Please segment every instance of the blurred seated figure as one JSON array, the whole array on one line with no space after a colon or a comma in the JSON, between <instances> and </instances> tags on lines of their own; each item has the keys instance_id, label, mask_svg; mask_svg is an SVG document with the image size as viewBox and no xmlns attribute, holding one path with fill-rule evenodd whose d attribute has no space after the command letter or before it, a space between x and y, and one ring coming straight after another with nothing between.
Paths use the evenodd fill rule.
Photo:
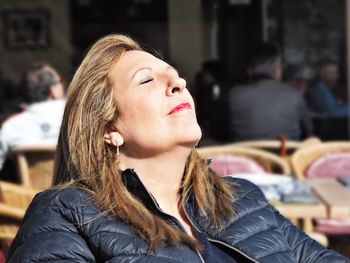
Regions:
<instances>
[{"instance_id":1,"label":"blurred seated figure","mask_svg":"<svg viewBox=\"0 0 350 263\"><path fill-rule=\"evenodd\" d=\"M339 83L339 67L336 61L329 59L325 59L320 61L318 67L317 80L315 84L310 88L306 95L307 101L312 112L318 115L322 115L332 117L344 117L348 115L348 106L344 103L338 100L336 94L339 90L338 81Z\"/></svg>"},{"instance_id":2,"label":"blurred seated figure","mask_svg":"<svg viewBox=\"0 0 350 263\"><path fill-rule=\"evenodd\" d=\"M297 141L309 137L312 133L312 124L308 112L307 107L302 94L288 85L281 82L282 74L281 54L278 46L271 43L262 43L253 50L252 57L249 68L249 73L251 80L250 84L236 86L231 89L222 101L221 111L228 114L221 129L226 129L226 140L234 141L274 139L283 136L291 140ZM217 114L217 118L221 118L221 114Z\"/></svg>"},{"instance_id":3,"label":"blurred seated figure","mask_svg":"<svg viewBox=\"0 0 350 263\"><path fill-rule=\"evenodd\" d=\"M39 63L30 67L23 77L21 83L26 101L25 109L20 113L12 115L4 122L0 131L0 167L1 169L7 156L8 151L15 146L42 144L49 145L56 145L58 137L61 122L65 105L64 92L64 88L61 81L60 75L50 65Z\"/></svg>"}]
</instances>

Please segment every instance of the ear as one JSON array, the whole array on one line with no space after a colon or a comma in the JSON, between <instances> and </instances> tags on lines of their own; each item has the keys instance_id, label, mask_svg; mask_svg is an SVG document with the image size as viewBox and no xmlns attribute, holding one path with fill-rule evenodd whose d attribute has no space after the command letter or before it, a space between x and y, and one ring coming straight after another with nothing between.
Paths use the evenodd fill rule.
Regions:
<instances>
[{"instance_id":1,"label":"ear","mask_svg":"<svg viewBox=\"0 0 350 263\"><path fill-rule=\"evenodd\" d=\"M62 84L61 83L58 83L51 85L49 95L48 94L48 99L54 99L52 100L63 98L64 94L64 88Z\"/></svg>"},{"instance_id":2,"label":"ear","mask_svg":"<svg viewBox=\"0 0 350 263\"><path fill-rule=\"evenodd\" d=\"M53 86L51 86L49 90L48 100L49 98L49 100L54 99L54 95Z\"/></svg>"},{"instance_id":3,"label":"ear","mask_svg":"<svg viewBox=\"0 0 350 263\"><path fill-rule=\"evenodd\" d=\"M104 134L104 141L108 144L116 146L120 146L124 143L124 139L120 133L115 131L111 132L109 132Z\"/></svg>"}]
</instances>

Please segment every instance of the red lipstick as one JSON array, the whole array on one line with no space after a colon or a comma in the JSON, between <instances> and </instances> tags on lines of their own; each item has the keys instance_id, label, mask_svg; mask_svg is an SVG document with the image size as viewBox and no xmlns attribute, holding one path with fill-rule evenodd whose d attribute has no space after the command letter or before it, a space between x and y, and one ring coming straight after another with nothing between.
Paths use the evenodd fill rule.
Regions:
<instances>
[{"instance_id":1,"label":"red lipstick","mask_svg":"<svg viewBox=\"0 0 350 263\"><path fill-rule=\"evenodd\" d=\"M181 103L178 105L169 112L169 115L180 111L186 109L192 109L191 105L188 103Z\"/></svg>"}]
</instances>

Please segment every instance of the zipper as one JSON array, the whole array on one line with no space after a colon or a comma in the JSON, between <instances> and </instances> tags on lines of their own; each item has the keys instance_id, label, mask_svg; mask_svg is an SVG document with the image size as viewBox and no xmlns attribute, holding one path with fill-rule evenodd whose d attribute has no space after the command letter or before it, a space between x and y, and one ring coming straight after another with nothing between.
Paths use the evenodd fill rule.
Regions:
<instances>
[{"instance_id":1,"label":"zipper","mask_svg":"<svg viewBox=\"0 0 350 263\"><path fill-rule=\"evenodd\" d=\"M184 232L186 233L186 231L180 223L176 218L168 214L163 212L163 210L162 210L153 196L148 190L145 186L145 188L146 190L152 199L155 205L159 210L161 213L165 214L170 217L171 217L172 221ZM205 262L202 256L198 250L196 249L195 251L198 256L200 259L202 263L206 263ZM187 214L186 215L188 218Z\"/></svg>"},{"instance_id":2,"label":"zipper","mask_svg":"<svg viewBox=\"0 0 350 263\"><path fill-rule=\"evenodd\" d=\"M213 239L209 237L208 236L208 240L213 242L218 243L227 247L235 251L252 261L256 263L260 263L259 262L247 255L241 251L226 243L215 239Z\"/></svg>"},{"instance_id":3,"label":"zipper","mask_svg":"<svg viewBox=\"0 0 350 263\"><path fill-rule=\"evenodd\" d=\"M130 169L130 170L134 175L140 182L148 194L151 198L153 202L156 207L160 212L164 213L162 209L160 207L158 203L154 197L142 182L138 177L138 176L134 170L135 169Z\"/></svg>"},{"instance_id":4,"label":"zipper","mask_svg":"<svg viewBox=\"0 0 350 263\"><path fill-rule=\"evenodd\" d=\"M201 261L201 262L205 263L205 262L202 256L198 250L196 248L196 252Z\"/></svg>"},{"instance_id":5,"label":"zipper","mask_svg":"<svg viewBox=\"0 0 350 263\"><path fill-rule=\"evenodd\" d=\"M242 255L255 263L259 263L259 262L247 255L241 251L226 243L209 237L207 237L209 241L211 241L217 243L218 243L227 247ZM196 229L198 231L202 233L203 233L196 225L189 216L184 206L183 205L183 209L188 219L191 223ZM188 200L189 197L187 197L184 203L185 204Z\"/></svg>"}]
</instances>

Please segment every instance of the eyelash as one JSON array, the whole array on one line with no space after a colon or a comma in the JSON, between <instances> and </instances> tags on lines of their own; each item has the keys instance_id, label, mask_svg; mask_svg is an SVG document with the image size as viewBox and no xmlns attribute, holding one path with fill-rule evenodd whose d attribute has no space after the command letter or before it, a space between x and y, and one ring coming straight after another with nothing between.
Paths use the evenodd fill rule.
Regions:
<instances>
[{"instance_id":1,"label":"eyelash","mask_svg":"<svg viewBox=\"0 0 350 263\"><path fill-rule=\"evenodd\" d=\"M144 80L140 82L140 85L148 83L148 82L153 81L153 78L149 78L149 79Z\"/></svg>"}]
</instances>

